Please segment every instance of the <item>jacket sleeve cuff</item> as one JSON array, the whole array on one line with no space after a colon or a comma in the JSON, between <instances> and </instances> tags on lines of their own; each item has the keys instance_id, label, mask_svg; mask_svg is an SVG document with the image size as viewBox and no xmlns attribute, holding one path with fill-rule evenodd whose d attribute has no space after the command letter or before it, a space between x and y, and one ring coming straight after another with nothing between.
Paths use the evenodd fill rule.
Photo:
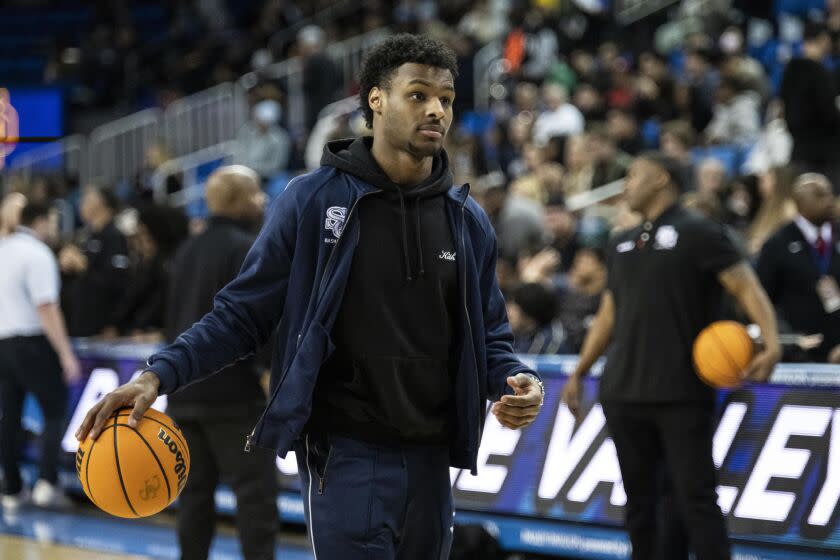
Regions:
<instances>
[{"instance_id":1,"label":"jacket sleeve cuff","mask_svg":"<svg viewBox=\"0 0 840 560\"><path fill-rule=\"evenodd\" d=\"M178 387L176 371L170 363L164 360L156 360L150 359L147 363L145 371L149 371L158 376L160 383L158 390L158 395L170 394Z\"/></svg>"}]
</instances>

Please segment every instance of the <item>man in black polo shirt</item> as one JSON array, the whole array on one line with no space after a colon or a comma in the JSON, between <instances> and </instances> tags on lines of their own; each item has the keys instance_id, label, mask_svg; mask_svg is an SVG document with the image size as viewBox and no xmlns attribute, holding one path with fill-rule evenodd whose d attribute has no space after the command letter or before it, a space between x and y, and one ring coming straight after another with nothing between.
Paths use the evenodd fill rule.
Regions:
<instances>
[{"instance_id":1,"label":"man in black polo shirt","mask_svg":"<svg viewBox=\"0 0 840 560\"><path fill-rule=\"evenodd\" d=\"M697 560L730 559L726 524L716 501L716 474L712 456L714 390L703 384L693 370L691 353L694 339L703 328L716 319L724 289L733 295L750 318L761 327L765 344L744 373L749 380L766 381L780 356L777 329L771 305L751 268L747 265L721 226L677 206L681 175L679 162L656 152L638 156L627 173L624 193L630 208L644 216L644 223L611 241L608 258L608 285L597 314L584 343L578 365L564 389L563 398L576 415L581 397L581 381L597 358L610 346L600 388L600 398L617 453L627 497L626 524L633 547L633 560L655 559L656 511L664 468L669 480Z\"/></svg>"}]
</instances>

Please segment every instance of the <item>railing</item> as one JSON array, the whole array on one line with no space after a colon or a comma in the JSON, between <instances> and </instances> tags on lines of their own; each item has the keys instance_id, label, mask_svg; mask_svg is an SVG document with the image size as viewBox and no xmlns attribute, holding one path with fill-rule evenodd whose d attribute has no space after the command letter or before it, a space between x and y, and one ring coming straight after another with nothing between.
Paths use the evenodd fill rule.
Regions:
<instances>
[{"instance_id":1,"label":"railing","mask_svg":"<svg viewBox=\"0 0 840 560\"><path fill-rule=\"evenodd\" d=\"M156 170L152 177L155 201L160 204L168 204L174 206L183 206L203 196L204 186L199 180L199 172L201 168L221 159L220 163L229 163L234 153L234 145L233 141L226 141L203 149L190 154L167 161ZM166 178L177 174L181 175L182 189L170 195L166 190Z\"/></svg>"},{"instance_id":2,"label":"railing","mask_svg":"<svg viewBox=\"0 0 840 560\"><path fill-rule=\"evenodd\" d=\"M240 127L247 119L248 109L246 91L257 83L258 76L252 72L245 75L235 83L224 83L176 101L164 112L159 109L147 109L103 125L92 131L86 142L83 136L72 136L57 143L18 157L9 170L17 170L28 177L39 164L64 157L67 169L78 174L82 182L96 181L108 186L119 180L129 180L142 168L148 147L161 141L176 157L207 149L211 152L219 146L234 139ZM260 72L264 76L285 81L288 95L288 125L293 135L300 136L305 132L305 99L303 91L303 62L298 56L264 68ZM341 68L344 90L348 89L360 67L365 54L390 34L386 27L327 46L327 52Z\"/></svg>"},{"instance_id":3,"label":"railing","mask_svg":"<svg viewBox=\"0 0 840 560\"><path fill-rule=\"evenodd\" d=\"M247 117L247 104L244 92L233 83L227 82L175 101L168 107L164 116L164 139L173 156L181 156L228 141L234 138L238 130Z\"/></svg>"},{"instance_id":4,"label":"railing","mask_svg":"<svg viewBox=\"0 0 840 560\"><path fill-rule=\"evenodd\" d=\"M287 125L293 136L300 136L305 130L306 103L303 88L303 60L298 56L268 66L260 70L260 75L276 80L281 80L286 83L288 99L287 108L288 114ZM343 80L342 88L346 91L354 80L360 68L364 57L371 48L389 36L391 32L386 28L381 28L328 46L325 51L341 69ZM245 91L257 83L258 75L253 71L240 78L237 84Z\"/></svg>"},{"instance_id":5,"label":"railing","mask_svg":"<svg viewBox=\"0 0 840 560\"><path fill-rule=\"evenodd\" d=\"M17 156L9 166L9 171L22 175L27 181L31 178L33 171L40 170L52 171L60 169L67 174L75 175L82 184L87 180L86 139L83 135L73 135L64 138L59 141L40 146Z\"/></svg>"},{"instance_id":6,"label":"railing","mask_svg":"<svg viewBox=\"0 0 840 560\"><path fill-rule=\"evenodd\" d=\"M380 28L344 41L328 45L325 53L332 58L341 68L345 87L354 82L362 65L365 54L373 47L382 42L391 34L387 28Z\"/></svg>"},{"instance_id":7,"label":"railing","mask_svg":"<svg viewBox=\"0 0 840 560\"><path fill-rule=\"evenodd\" d=\"M162 113L160 109L153 108L141 111L96 128L90 135L88 146L88 160L89 180L107 185L118 179L131 179L143 165L147 147L158 141L161 133L161 125Z\"/></svg>"}]
</instances>

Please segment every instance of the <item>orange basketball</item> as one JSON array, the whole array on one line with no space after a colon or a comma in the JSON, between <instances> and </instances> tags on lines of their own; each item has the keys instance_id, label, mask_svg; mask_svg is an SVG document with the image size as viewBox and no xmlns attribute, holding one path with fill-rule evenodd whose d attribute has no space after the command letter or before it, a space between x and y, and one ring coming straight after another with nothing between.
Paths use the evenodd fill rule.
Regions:
<instances>
[{"instance_id":1,"label":"orange basketball","mask_svg":"<svg viewBox=\"0 0 840 560\"><path fill-rule=\"evenodd\" d=\"M106 512L119 517L128 518L146 517L161 511L176 499L186 482L189 471L190 461L189 449L181 431L167 415L150 408L135 428L129 427L128 420L131 408L121 408L113 414L96 441L86 438L79 446L76 456L76 468L84 492L95 505Z\"/></svg>"},{"instance_id":2,"label":"orange basketball","mask_svg":"<svg viewBox=\"0 0 840 560\"><path fill-rule=\"evenodd\" d=\"M731 388L739 386L742 382L741 375L753 358L754 352L753 342L746 329L742 324L734 321L719 321L711 324L701 331L694 343L693 350L693 359L698 376L706 383L716 388Z\"/></svg>"}]
</instances>

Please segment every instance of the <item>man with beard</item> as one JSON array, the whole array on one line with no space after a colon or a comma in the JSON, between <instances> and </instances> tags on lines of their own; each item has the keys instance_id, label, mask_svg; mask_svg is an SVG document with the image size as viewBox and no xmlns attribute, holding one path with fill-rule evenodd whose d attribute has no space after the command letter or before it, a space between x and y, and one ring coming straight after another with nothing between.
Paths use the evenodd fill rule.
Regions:
<instances>
[{"instance_id":1,"label":"man with beard","mask_svg":"<svg viewBox=\"0 0 840 560\"><path fill-rule=\"evenodd\" d=\"M167 394L254 352L277 327L270 403L245 444L284 454L294 446L298 460L306 518L317 559L370 560L448 558L452 536L453 510L449 466L476 470L487 399L494 401L492 411L503 425L517 430L533 422L542 405L542 383L513 353L512 335L495 275L497 248L489 218L468 195L468 186L455 187L443 143L452 121L457 61L450 48L427 37L402 34L392 37L371 51L360 74L360 102L373 137L328 143L319 169L292 181L275 203L237 278L217 295L213 310L165 349L150 358L147 372L108 395L90 411L76 436L97 438L109 416L121 405L135 405L130 422L136 422L160 393Z\"/></svg>"}]
</instances>

